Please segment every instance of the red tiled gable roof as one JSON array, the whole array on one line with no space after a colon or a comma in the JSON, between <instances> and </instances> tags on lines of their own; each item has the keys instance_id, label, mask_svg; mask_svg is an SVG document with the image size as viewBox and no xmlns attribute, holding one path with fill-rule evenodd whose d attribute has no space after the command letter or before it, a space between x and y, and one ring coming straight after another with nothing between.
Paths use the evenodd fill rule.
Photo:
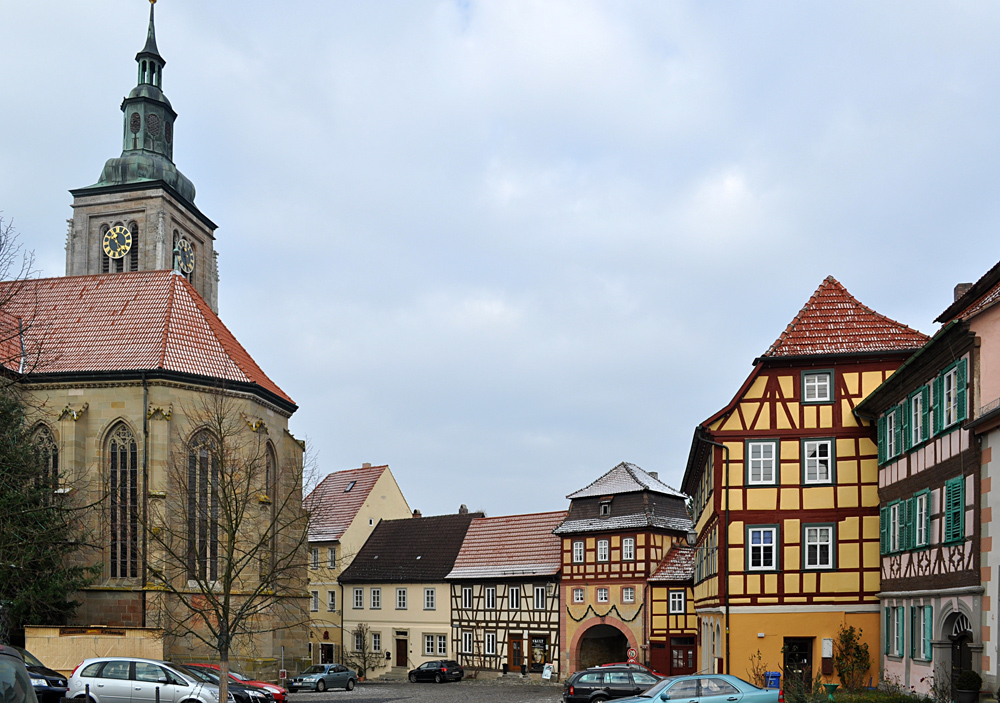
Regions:
<instances>
[{"instance_id":1,"label":"red tiled gable roof","mask_svg":"<svg viewBox=\"0 0 1000 703\"><path fill-rule=\"evenodd\" d=\"M1000 301L1000 262L998 262L967 290L959 299L954 301L935 321L943 324L957 318L968 320Z\"/></svg>"},{"instance_id":2,"label":"red tiled gable roof","mask_svg":"<svg viewBox=\"0 0 1000 703\"><path fill-rule=\"evenodd\" d=\"M693 578L694 572L695 549L674 544L671 548L653 576L648 579L653 582L673 582L689 580Z\"/></svg>"},{"instance_id":3,"label":"red tiled gable roof","mask_svg":"<svg viewBox=\"0 0 1000 703\"><path fill-rule=\"evenodd\" d=\"M561 539L552 533L567 515L566 511L550 512L475 519L467 532L460 551L448 578L497 578L527 575L555 575L560 571L562 555Z\"/></svg>"},{"instance_id":4,"label":"red tiled gable roof","mask_svg":"<svg viewBox=\"0 0 1000 703\"><path fill-rule=\"evenodd\" d=\"M765 358L817 355L916 350L929 340L926 335L882 315L862 304L855 298L833 276L828 276L779 337L764 354Z\"/></svg>"},{"instance_id":5,"label":"red tiled gable roof","mask_svg":"<svg viewBox=\"0 0 1000 703\"><path fill-rule=\"evenodd\" d=\"M304 502L311 515L309 534L309 541L321 542L339 540L352 522L382 474L389 468L386 464L381 466L366 467L332 473L325 477L307 497ZM346 490L353 481L354 486Z\"/></svg>"},{"instance_id":6,"label":"red tiled gable roof","mask_svg":"<svg viewBox=\"0 0 1000 703\"><path fill-rule=\"evenodd\" d=\"M171 271L143 271L126 273L37 279L19 282L0 282L0 301L10 295L4 311L25 321L24 339L30 355L38 358L32 373L55 373L162 370L256 385L293 405L293 401L266 375L186 279Z\"/></svg>"}]
</instances>

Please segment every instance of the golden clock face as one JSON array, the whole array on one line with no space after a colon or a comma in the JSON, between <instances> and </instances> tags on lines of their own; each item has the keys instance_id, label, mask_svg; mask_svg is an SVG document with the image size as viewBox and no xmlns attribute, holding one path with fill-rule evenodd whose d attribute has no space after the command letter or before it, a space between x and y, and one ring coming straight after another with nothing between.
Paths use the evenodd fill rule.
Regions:
<instances>
[{"instance_id":1,"label":"golden clock face","mask_svg":"<svg viewBox=\"0 0 1000 703\"><path fill-rule=\"evenodd\" d=\"M127 228L121 225L117 225L112 228L104 235L103 244L103 248L106 255L113 259L119 259L125 256L129 252L132 242L132 234Z\"/></svg>"},{"instance_id":2,"label":"golden clock face","mask_svg":"<svg viewBox=\"0 0 1000 703\"><path fill-rule=\"evenodd\" d=\"M184 239L180 239L177 246L179 254L179 268L184 274L189 274L193 271L195 262L194 252L189 242Z\"/></svg>"}]
</instances>

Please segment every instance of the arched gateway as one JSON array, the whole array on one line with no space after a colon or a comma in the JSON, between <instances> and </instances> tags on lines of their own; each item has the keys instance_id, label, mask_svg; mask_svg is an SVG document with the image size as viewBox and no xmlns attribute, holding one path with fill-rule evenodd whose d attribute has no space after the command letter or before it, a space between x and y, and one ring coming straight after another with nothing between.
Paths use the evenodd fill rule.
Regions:
<instances>
[{"instance_id":1,"label":"arched gateway","mask_svg":"<svg viewBox=\"0 0 1000 703\"><path fill-rule=\"evenodd\" d=\"M583 632L579 640L575 659L578 663L578 668L582 669L601 664L626 661L629 644L628 637L620 630L611 624L596 624Z\"/></svg>"}]
</instances>

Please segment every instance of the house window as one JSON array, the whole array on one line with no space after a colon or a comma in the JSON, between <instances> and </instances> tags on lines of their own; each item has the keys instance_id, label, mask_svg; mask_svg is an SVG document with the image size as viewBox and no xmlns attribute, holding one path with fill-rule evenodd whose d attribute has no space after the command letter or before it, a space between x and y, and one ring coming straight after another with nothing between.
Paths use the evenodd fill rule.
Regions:
<instances>
[{"instance_id":1,"label":"house window","mask_svg":"<svg viewBox=\"0 0 1000 703\"><path fill-rule=\"evenodd\" d=\"M833 401L832 395L831 382L832 372L828 371L816 372L803 373L803 403L824 403Z\"/></svg>"},{"instance_id":2,"label":"house window","mask_svg":"<svg viewBox=\"0 0 1000 703\"><path fill-rule=\"evenodd\" d=\"M597 603L607 603L609 600L609 592L608 588L602 588L597 588L596 595L597 593Z\"/></svg>"},{"instance_id":3,"label":"house window","mask_svg":"<svg viewBox=\"0 0 1000 703\"><path fill-rule=\"evenodd\" d=\"M440 656L445 656L448 654L447 647L447 637L444 635L439 635L437 639L438 639L438 649L437 654Z\"/></svg>"},{"instance_id":4,"label":"house window","mask_svg":"<svg viewBox=\"0 0 1000 703\"><path fill-rule=\"evenodd\" d=\"M520 586L509 586L509 609L513 611L520 610Z\"/></svg>"},{"instance_id":5,"label":"house window","mask_svg":"<svg viewBox=\"0 0 1000 703\"><path fill-rule=\"evenodd\" d=\"M435 635L425 635L425 641L424 652L426 656L433 656L435 652Z\"/></svg>"},{"instance_id":6,"label":"house window","mask_svg":"<svg viewBox=\"0 0 1000 703\"><path fill-rule=\"evenodd\" d=\"M776 463L778 442L774 441L752 441L747 443L747 452L749 459L747 481L749 485L773 485L776 481Z\"/></svg>"},{"instance_id":7,"label":"house window","mask_svg":"<svg viewBox=\"0 0 1000 703\"><path fill-rule=\"evenodd\" d=\"M611 515L611 500L605 500L600 502L600 507L599 514L603 517Z\"/></svg>"},{"instance_id":8,"label":"house window","mask_svg":"<svg viewBox=\"0 0 1000 703\"><path fill-rule=\"evenodd\" d=\"M468 631L462 631L462 652L466 654L473 654L473 633Z\"/></svg>"},{"instance_id":9,"label":"house window","mask_svg":"<svg viewBox=\"0 0 1000 703\"><path fill-rule=\"evenodd\" d=\"M396 609L403 610L407 609L407 588L396 588Z\"/></svg>"},{"instance_id":10,"label":"house window","mask_svg":"<svg viewBox=\"0 0 1000 703\"><path fill-rule=\"evenodd\" d=\"M381 609L381 588L372 588L370 593L371 605L371 609Z\"/></svg>"},{"instance_id":11,"label":"house window","mask_svg":"<svg viewBox=\"0 0 1000 703\"><path fill-rule=\"evenodd\" d=\"M425 610L436 610L436 588L425 588L424 593L425 598L424 605Z\"/></svg>"},{"instance_id":12,"label":"house window","mask_svg":"<svg viewBox=\"0 0 1000 703\"><path fill-rule=\"evenodd\" d=\"M626 561L631 561L635 559L635 538L622 538L622 559Z\"/></svg>"},{"instance_id":13,"label":"house window","mask_svg":"<svg viewBox=\"0 0 1000 703\"><path fill-rule=\"evenodd\" d=\"M364 609L364 592L363 588L354 588L353 607L355 609Z\"/></svg>"},{"instance_id":14,"label":"house window","mask_svg":"<svg viewBox=\"0 0 1000 703\"><path fill-rule=\"evenodd\" d=\"M219 550L218 528L220 511L219 500L219 462L215 441L208 432L202 431L194 439L189 449L187 472L188 524L188 569L189 579L214 581L218 580Z\"/></svg>"},{"instance_id":15,"label":"house window","mask_svg":"<svg viewBox=\"0 0 1000 703\"><path fill-rule=\"evenodd\" d=\"M585 589L581 588L574 588L573 593L573 602L578 604L585 602Z\"/></svg>"},{"instance_id":16,"label":"house window","mask_svg":"<svg viewBox=\"0 0 1000 703\"><path fill-rule=\"evenodd\" d=\"M485 604L484 606L486 610L496 610L496 586L485 587Z\"/></svg>"},{"instance_id":17,"label":"house window","mask_svg":"<svg viewBox=\"0 0 1000 703\"><path fill-rule=\"evenodd\" d=\"M319 591L314 590L310 592L310 612L319 612Z\"/></svg>"},{"instance_id":18,"label":"house window","mask_svg":"<svg viewBox=\"0 0 1000 703\"><path fill-rule=\"evenodd\" d=\"M354 633L354 651L362 651L364 645L363 640L363 636L360 632Z\"/></svg>"},{"instance_id":19,"label":"house window","mask_svg":"<svg viewBox=\"0 0 1000 703\"><path fill-rule=\"evenodd\" d=\"M534 610L544 610L546 607L546 586L534 586Z\"/></svg>"},{"instance_id":20,"label":"house window","mask_svg":"<svg viewBox=\"0 0 1000 703\"><path fill-rule=\"evenodd\" d=\"M110 565L110 576L114 578L138 577L138 563L139 507L137 445L134 435L125 424L119 424L112 433L108 442L109 475L108 494L109 499ZM196 536L189 541L188 570L192 577L199 559L202 555L201 548L206 546L206 536L199 532L198 503L196 490L189 490L188 499L189 535Z\"/></svg>"},{"instance_id":21,"label":"house window","mask_svg":"<svg viewBox=\"0 0 1000 703\"><path fill-rule=\"evenodd\" d=\"M319 548L312 548L310 557L310 568L315 569L319 567Z\"/></svg>"},{"instance_id":22,"label":"house window","mask_svg":"<svg viewBox=\"0 0 1000 703\"><path fill-rule=\"evenodd\" d=\"M635 603L635 591L634 587L624 587L622 590L622 603Z\"/></svg>"},{"instance_id":23,"label":"house window","mask_svg":"<svg viewBox=\"0 0 1000 703\"><path fill-rule=\"evenodd\" d=\"M931 641L933 628L932 606L913 606L912 611L913 621L911 626L912 652L913 658L926 661L930 661L932 657Z\"/></svg>"},{"instance_id":24,"label":"house window","mask_svg":"<svg viewBox=\"0 0 1000 703\"><path fill-rule=\"evenodd\" d=\"M829 483L833 480L831 471L833 455L832 448L832 440L826 439L822 440L803 440L804 471L804 483L808 484Z\"/></svg>"},{"instance_id":25,"label":"house window","mask_svg":"<svg viewBox=\"0 0 1000 703\"><path fill-rule=\"evenodd\" d=\"M889 506L889 541L888 548L889 552L895 552L900 550L901 544L901 521L902 503L896 502Z\"/></svg>"},{"instance_id":26,"label":"house window","mask_svg":"<svg viewBox=\"0 0 1000 703\"><path fill-rule=\"evenodd\" d=\"M336 612L336 591L327 591L328 600L327 609L328 612Z\"/></svg>"},{"instance_id":27,"label":"house window","mask_svg":"<svg viewBox=\"0 0 1000 703\"><path fill-rule=\"evenodd\" d=\"M485 655L496 655L496 632L486 632L485 635Z\"/></svg>"},{"instance_id":28,"label":"house window","mask_svg":"<svg viewBox=\"0 0 1000 703\"><path fill-rule=\"evenodd\" d=\"M336 567L336 548L331 546L328 550L328 567L332 569Z\"/></svg>"},{"instance_id":29,"label":"house window","mask_svg":"<svg viewBox=\"0 0 1000 703\"><path fill-rule=\"evenodd\" d=\"M472 587L462 587L462 609L471 609L473 606L473 591Z\"/></svg>"},{"instance_id":30,"label":"house window","mask_svg":"<svg viewBox=\"0 0 1000 703\"><path fill-rule=\"evenodd\" d=\"M607 562L609 559L609 542L607 539L597 540L597 562Z\"/></svg>"},{"instance_id":31,"label":"house window","mask_svg":"<svg viewBox=\"0 0 1000 703\"><path fill-rule=\"evenodd\" d=\"M916 446L926 439L926 410L924 396L926 392L926 386L921 391L911 396L909 413L910 417L910 446Z\"/></svg>"},{"instance_id":32,"label":"house window","mask_svg":"<svg viewBox=\"0 0 1000 703\"><path fill-rule=\"evenodd\" d=\"M896 456L899 452L897 444L898 433L897 416L895 409L894 409L885 414L886 422L886 459L890 459Z\"/></svg>"},{"instance_id":33,"label":"house window","mask_svg":"<svg viewBox=\"0 0 1000 703\"><path fill-rule=\"evenodd\" d=\"M943 379L943 417L944 427L948 427L956 422L958 418L957 388L958 384L958 372L957 368L952 368L945 373Z\"/></svg>"},{"instance_id":34,"label":"house window","mask_svg":"<svg viewBox=\"0 0 1000 703\"><path fill-rule=\"evenodd\" d=\"M773 570L777 569L776 558L777 527L753 527L748 529L748 542L750 546L748 557L748 570Z\"/></svg>"},{"instance_id":35,"label":"house window","mask_svg":"<svg viewBox=\"0 0 1000 703\"><path fill-rule=\"evenodd\" d=\"M584 563L584 541L574 541L573 544L573 563Z\"/></svg>"},{"instance_id":36,"label":"house window","mask_svg":"<svg viewBox=\"0 0 1000 703\"><path fill-rule=\"evenodd\" d=\"M372 652L381 652L381 633L371 633L372 637Z\"/></svg>"},{"instance_id":37,"label":"house window","mask_svg":"<svg viewBox=\"0 0 1000 703\"><path fill-rule=\"evenodd\" d=\"M944 502L945 514L945 542L956 542L964 540L964 520L965 510L964 489L965 481L963 476L946 481Z\"/></svg>"},{"instance_id":38,"label":"house window","mask_svg":"<svg viewBox=\"0 0 1000 703\"><path fill-rule=\"evenodd\" d=\"M829 569L833 568L834 539L832 526L805 525L803 529L805 550L804 551L805 560L804 569Z\"/></svg>"},{"instance_id":39,"label":"house window","mask_svg":"<svg viewBox=\"0 0 1000 703\"><path fill-rule=\"evenodd\" d=\"M670 591L669 596L669 614L684 614L686 610L685 603L685 591Z\"/></svg>"},{"instance_id":40,"label":"house window","mask_svg":"<svg viewBox=\"0 0 1000 703\"><path fill-rule=\"evenodd\" d=\"M928 541L929 493L925 492L915 496L915 547L928 546Z\"/></svg>"},{"instance_id":41,"label":"house window","mask_svg":"<svg viewBox=\"0 0 1000 703\"><path fill-rule=\"evenodd\" d=\"M893 640L893 655L903 657L904 637L904 608L900 606L893 608L894 615L893 630L894 635Z\"/></svg>"}]
</instances>

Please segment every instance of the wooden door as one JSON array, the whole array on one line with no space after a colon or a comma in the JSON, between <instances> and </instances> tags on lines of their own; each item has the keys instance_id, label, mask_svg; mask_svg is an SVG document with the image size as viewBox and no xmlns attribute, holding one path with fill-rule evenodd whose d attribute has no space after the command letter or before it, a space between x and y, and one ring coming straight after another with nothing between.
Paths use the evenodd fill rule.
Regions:
<instances>
[{"instance_id":1,"label":"wooden door","mask_svg":"<svg viewBox=\"0 0 1000 703\"><path fill-rule=\"evenodd\" d=\"M408 667L408 640L404 639L395 639L395 666L400 667Z\"/></svg>"},{"instance_id":2,"label":"wooden door","mask_svg":"<svg viewBox=\"0 0 1000 703\"><path fill-rule=\"evenodd\" d=\"M800 676L803 685L811 689L813 681L812 676L812 660L813 638L784 638L784 668L786 678L793 675Z\"/></svg>"},{"instance_id":3,"label":"wooden door","mask_svg":"<svg viewBox=\"0 0 1000 703\"><path fill-rule=\"evenodd\" d=\"M508 658L509 671L519 670L524 663L523 654L523 641L519 635L516 638L512 637L509 639Z\"/></svg>"},{"instance_id":4,"label":"wooden door","mask_svg":"<svg viewBox=\"0 0 1000 703\"><path fill-rule=\"evenodd\" d=\"M669 671L660 670L660 673L669 673L669 675L686 675L695 673L695 660L696 646L694 637L673 637L670 642L670 667Z\"/></svg>"}]
</instances>

